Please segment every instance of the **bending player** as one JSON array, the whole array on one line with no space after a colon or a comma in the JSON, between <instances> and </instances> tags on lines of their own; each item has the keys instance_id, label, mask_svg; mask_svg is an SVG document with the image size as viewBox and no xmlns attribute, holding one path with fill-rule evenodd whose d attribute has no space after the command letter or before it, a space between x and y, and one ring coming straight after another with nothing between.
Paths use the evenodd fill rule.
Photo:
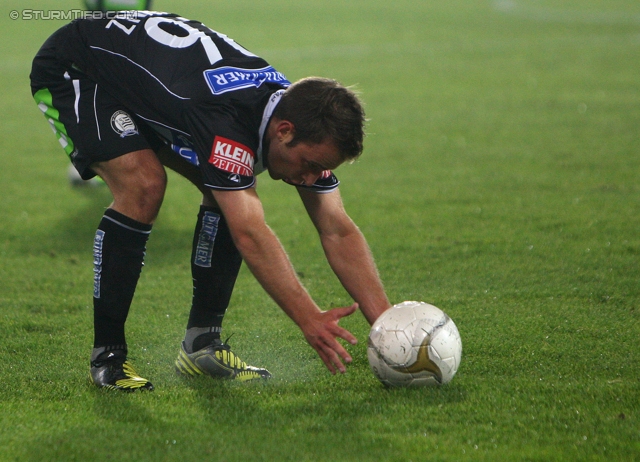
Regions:
<instances>
[{"instance_id":1,"label":"bending player","mask_svg":"<svg viewBox=\"0 0 640 462\"><path fill-rule=\"evenodd\" d=\"M98 386L125 390L152 389L151 383L137 374L127 359L125 323L141 270L146 244L166 191L166 177L163 164L181 173L197 186L204 196L195 227L191 265L194 283L192 308L175 367L180 373L245 380L271 377L266 369L245 365L220 338L222 321L243 259L263 288L295 323L332 373L343 372L351 357L336 338L355 344L356 338L337 323L359 307L370 324L390 306L364 236L343 209L334 169L362 153L364 112L355 94L335 81L319 78L304 79L291 85L284 75L234 41L196 22L171 14L143 11L97 20L77 20L59 30L46 41L34 60L31 76L33 95L83 180L99 174L113 193L113 203L105 212L94 238L94 346L91 358L91 380ZM263 209L255 188L255 176L264 171L296 188L317 231L330 266L356 303L327 311L321 310L303 287L276 236L265 223Z\"/></svg>"}]
</instances>

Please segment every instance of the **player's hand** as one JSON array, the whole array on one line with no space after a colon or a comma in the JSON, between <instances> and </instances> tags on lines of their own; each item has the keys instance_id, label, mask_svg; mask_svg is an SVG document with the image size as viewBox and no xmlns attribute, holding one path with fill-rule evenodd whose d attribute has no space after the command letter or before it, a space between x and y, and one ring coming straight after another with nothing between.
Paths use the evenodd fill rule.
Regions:
<instances>
[{"instance_id":1,"label":"player's hand","mask_svg":"<svg viewBox=\"0 0 640 462\"><path fill-rule=\"evenodd\" d=\"M352 306L337 308L327 311L318 312L301 327L307 341L316 351L331 373L335 374L336 370L342 373L346 373L346 368L342 362L348 363L352 362L352 358L341 344L337 340L338 336L353 345L357 343L357 338L347 330L337 325L342 317L348 316L354 313L359 306L356 302Z\"/></svg>"}]
</instances>

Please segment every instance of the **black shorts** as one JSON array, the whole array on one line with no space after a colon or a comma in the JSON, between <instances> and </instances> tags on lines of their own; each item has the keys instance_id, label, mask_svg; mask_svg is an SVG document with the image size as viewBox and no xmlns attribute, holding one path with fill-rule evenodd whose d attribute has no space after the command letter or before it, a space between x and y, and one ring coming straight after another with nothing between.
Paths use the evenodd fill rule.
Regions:
<instances>
[{"instance_id":1,"label":"black shorts","mask_svg":"<svg viewBox=\"0 0 640 462\"><path fill-rule=\"evenodd\" d=\"M131 152L144 149L152 149L156 150L164 144L134 113L114 98L86 75L70 63L66 63L58 58L56 43L63 32L63 28L48 39L39 51L34 60L30 77L32 93L36 103L45 116L62 147L83 179L87 180L97 175L89 168L93 163L113 159Z\"/></svg>"}]
</instances>

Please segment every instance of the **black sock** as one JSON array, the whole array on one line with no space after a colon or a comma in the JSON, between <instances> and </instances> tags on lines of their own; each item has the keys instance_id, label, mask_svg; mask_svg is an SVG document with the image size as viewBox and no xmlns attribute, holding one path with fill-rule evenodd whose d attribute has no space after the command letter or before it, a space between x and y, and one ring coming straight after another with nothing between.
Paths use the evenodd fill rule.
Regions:
<instances>
[{"instance_id":1,"label":"black sock","mask_svg":"<svg viewBox=\"0 0 640 462\"><path fill-rule=\"evenodd\" d=\"M142 268L148 238L152 227L127 217L111 209L106 209L95 236L94 243L94 348L115 345L126 345L124 326Z\"/></svg>"},{"instance_id":2,"label":"black sock","mask_svg":"<svg viewBox=\"0 0 640 462\"><path fill-rule=\"evenodd\" d=\"M187 329L195 327L212 327L221 328L223 318L229 303L235 282L242 262L242 258L233 241L225 220L218 209L201 206L194 234L191 265L194 288L191 309Z\"/></svg>"}]
</instances>

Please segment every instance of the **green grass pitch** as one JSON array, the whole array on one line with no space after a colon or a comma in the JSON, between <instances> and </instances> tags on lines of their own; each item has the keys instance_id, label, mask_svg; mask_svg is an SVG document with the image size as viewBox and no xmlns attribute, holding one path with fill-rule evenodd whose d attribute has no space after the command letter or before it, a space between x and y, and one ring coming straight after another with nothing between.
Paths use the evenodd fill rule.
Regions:
<instances>
[{"instance_id":1,"label":"green grass pitch","mask_svg":"<svg viewBox=\"0 0 640 462\"><path fill-rule=\"evenodd\" d=\"M358 162L337 169L346 206L369 240L391 301L422 300L443 308L458 324L464 346L461 369L449 385L434 389L386 390L371 375L366 357L367 325L360 313L342 321L361 341L349 349L355 360L345 376L330 376L297 330L243 267L224 327L236 352L250 363L269 367L275 378L267 384L239 384L177 378L172 367L182 337L190 301L189 246L199 200L194 189L172 174L164 205L149 242L145 266L128 323L128 340L136 369L156 385L154 393L123 395L96 390L86 383L91 342L92 238L110 194L104 189L72 190L66 179L67 160L29 95L30 61L42 42L65 21L11 19L11 11L79 9L81 0L4 0L0 8L0 114L0 461L220 460L311 461L509 461L640 460L640 3L632 0L397 0L217 2L156 0L154 8L201 20L264 57L292 80L313 74L332 77L360 89L370 120L365 152ZM329 270L311 226L292 188L264 177L258 185L269 223L281 238L306 286L322 307L343 306L351 302Z\"/></svg>"}]
</instances>

